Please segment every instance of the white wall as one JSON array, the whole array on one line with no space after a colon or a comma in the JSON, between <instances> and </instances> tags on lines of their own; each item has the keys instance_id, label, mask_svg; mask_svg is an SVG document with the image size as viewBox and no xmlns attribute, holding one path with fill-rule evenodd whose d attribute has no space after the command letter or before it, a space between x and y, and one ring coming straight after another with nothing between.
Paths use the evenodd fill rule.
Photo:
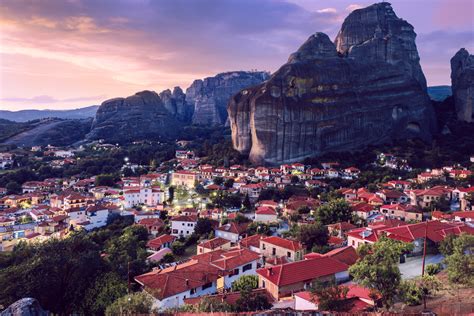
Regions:
<instances>
[{"instance_id":1,"label":"white wall","mask_svg":"<svg viewBox=\"0 0 474 316\"><path fill-rule=\"evenodd\" d=\"M196 224L197 223L193 222L172 221L171 222L171 235L176 236L181 236L181 235L185 237L191 235L194 231L194 229ZM175 230L179 231L176 233L173 231Z\"/></svg>"},{"instance_id":2,"label":"white wall","mask_svg":"<svg viewBox=\"0 0 474 316\"><path fill-rule=\"evenodd\" d=\"M295 310L318 310L318 308L317 304L311 302L297 296L295 296Z\"/></svg>"}]
</instances>

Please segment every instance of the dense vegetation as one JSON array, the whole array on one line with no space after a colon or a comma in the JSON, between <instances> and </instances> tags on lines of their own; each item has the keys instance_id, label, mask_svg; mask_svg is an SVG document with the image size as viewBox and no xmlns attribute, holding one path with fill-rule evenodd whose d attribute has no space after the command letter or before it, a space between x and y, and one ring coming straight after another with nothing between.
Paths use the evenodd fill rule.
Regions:
<instances>
[{"instance_id":1,"label":"dense vegetation","mask_svg":"<svg viewBox=\"0 0 474 316\"><path fill-rule=\"evenodd\" d=\"M44 243L31 245L23 244L18 245L11 253L0 252L0 305L6 306L23 297L35 297L44 309L60 314L66 314L79 313L87 315L98 315L103 314L106 308L119 298L127 294L127 286L128 274L132 280L134 276L147 272L150 268L145 260L147 256L145 247L148 236L145 228L138 226L129 226L133 222L133 218L110 218L111 224L106 227L88 233L82 232L73 233L69 238L58 240L50 240Z\"/></svg>"}]
</instances>

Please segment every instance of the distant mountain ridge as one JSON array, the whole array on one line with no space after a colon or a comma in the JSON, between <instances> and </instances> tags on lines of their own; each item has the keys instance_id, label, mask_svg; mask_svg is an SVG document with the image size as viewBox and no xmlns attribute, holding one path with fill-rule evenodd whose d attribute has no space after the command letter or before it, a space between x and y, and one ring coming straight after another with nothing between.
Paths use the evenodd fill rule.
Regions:
<instances>
[{"instance_id":1,"label":"distant mountain ridge","mask_svg":"<svg viewBox=\"0 0 474 316\"><path fill-rule=\"evenodd\" d=\"M98 104L86 107L68 110L22 110L18 111L0 110L0 119L4 119L17 122L25 122L38 119L50 118L71 119L82 119L91 118L95 117L98 107L99 108Z\"/></svg>"},{"instance_id":2,"label":"distant mountain ridge","mask_svg":"<svg viewBox=\"0 0 474 316\"><path fill-rule=\"evenodd\" d=\"M452 91L451 86L446 85L443 85L439 86L432 86L427 88L427 91L431 99L437 101L442 101L448 97L452 95Z\"/></svg>"}]
</instances>

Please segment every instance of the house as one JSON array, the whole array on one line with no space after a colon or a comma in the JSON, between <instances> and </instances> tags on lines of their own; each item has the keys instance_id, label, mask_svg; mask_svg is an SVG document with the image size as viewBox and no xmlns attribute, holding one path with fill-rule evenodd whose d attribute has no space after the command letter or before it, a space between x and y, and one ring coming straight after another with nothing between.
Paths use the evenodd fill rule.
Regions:
<instances>
[{"instance_id":1,"label":"house","mask_svg":"<svg viewBox=\"0 0 474 316\"><path fill-rule=\"evenodd\" d=\"M177 237L171 235L165 234L162 235L157 237L147 242L147 248L153 251L158 251L165 248L171 248L171 244L175 241Z\"/></svg>"},{"instance_id":2,"label":"house","mask_svg":"<svg viewBox=\"0 0 474 316\"><path fill-rule=\"evenodd\" d=\"M10 168L13 164L14 161L13 156L14 158L13 154L9 153L0 153L0 169L6 169Z\"/></svg>"},{"instance_id":3,"label":"house","mask_svg":"<svg viewBox=\"0 0 474 316\"><path fill-rule=\"evenodd\" d=\"M388 218L393 218L402 220L407 221L411 220L418 221L422 221L424 214L422 210L412 205L406 204L400 204L395 204L382 205L380 208L380 213Z\"/></svg>"},{"instance_id":4,"label":"house","mask_svg":"<svg viewBox=\"0 0 474 316\"><path fill-rule=\"evenodd\" d=\"M271 207L261 206L256 209L255 214L255 220L256 222L269 223L277 222L278 218L277 217L277 212Z\"/></svg>"},{"instance_id":5,"label":"house","mask_svg":"<svg viewBox=\"0 0 474 316\"><path fill-rule=\"evenodd\" d=\"M155 236L161 232L165 226L164 222L159 218L143 218L138 221L138 225L142 226L146 228L149 234Z\"/></svg>"},{"instance_id":6,"label":"house","mask_svg":"<svg viewBox=\"0 0 474 316\"><path fill-rule=\"evenodd\" d=\"M317 200L312 198L305 198L291 197L285 205L283 211L283 215L288 217L293 214L297 214L299 209L303 207L307 207L311 210L315 210L320 204L321 203Z\"/></svg>"},{"instance_id":7,"label":"house","mask_svg":"<svg viewBox=\"0 0 474 316\"><path fill-rule=\"evenodd\" d=\"M266 237L266 236L260 234L256 234L240 239L239 244L240 246L251 250L255 252L260 254L261 253L260 246L260 240Z\"/></svg>"},{"instance_id":8,"label":"house","mask_svg":"<svg viewBox=\"0 0 474 316\"><path fill-rule=\"evenodd\" d=\"M406 190L411 188L411 182L402 180L392 180L387 182L387 185L390 186L395 189L402 190Z\"/></svg>"},{"instance_id":9,"label":"house","mask_svg":"<svg viewBox=\"0 0 474 316\"><path fill-rule=\"evenodd\" d=\"M239 224L235 222L230 222L228 223L223 225L216 228L215 231L215 235L216 237L220 237L230 241L233 243L237 243L240 238L240 236L244 234L246 231L248 225L247 223Z\"/></svg>"},{"instance_id":10,"label":"house","mask_svg":"<svg viewBox=\"0 0 474 316\"><path fill-rule=\"evenodd\" d=\"M414 224L409 224L392 227L388 227L383 224L371 227L355 229L349 232L348 233L348 245L356 248L365 243L371 244L375 242L383 235L389 238L405 242L410 242L415 246L410 255L418 255L422 253L425 235L427 238L429 243L436 244L443 240L448 235L453 234L458 235L464 232L471 234L474 234L474 228L468 226L462 223L449 223L437 221L427 221Z\"/></svg>"},{"instance_id":11,"label":"house","mask_svg":"<svg viewBox=\"0 0 474 316\"><path fill-rule=\"evenodd\" d=\"M269 259L286 257L289 262L303 260L304 249L301 243L296 241L291 240L282 238L276 236L266 237L267 238L260 239L260 253L263 257L264 261Z\"/></svg>"},{"instance_id":12,"label":"house","mask_svg":"<svg viewBox=\"0 0 474 316\"><path fill-rule=\"evenodd\" d=\"M304 259L307 260L320 257L329 257L350 266L356 263L359 258L359 257L354 247L348 246L344 246L346 247L337 248L330 251L324 254L314 253L309 253L304 256Z\"/></svg>"},{"instance_id":13,"label":"house","mask_svg":"<svg viewBox=\"0 0 474 316\"><path fill-rule=\"evenodd\" d=\"M474 223L474 211L460 211L462 212L457 212L453 213L454 217L454 220L460 222L465 222Z\"/></svg>"},{"instance_id":14,"label":"house","mask_svg":"<svg viewBox=\"0 0 474 316\"><path fill-rule=\"evenodd\" d=\"M178 186L183 186L189 189L193 188L195 187L195 183L199 180L199 178L198 174L192 171L180 170L182 171L174 171L172 174L171 181L171 185Z\"/></svg>"},{"instance_id":15,"label":"house","mask_svg":"<svg viewBox=\"0 0 474 316\"><path fill-rule=\"evenodd\" d=\"M231 249L227 251L223 250L218 250L196 255L186 262L162 269L157 269L135 277L135 281L141 285L143 289L154 298L153 307L161 311L166 309L178 307L184 304L184 299L198 297L215 293L219 290L230 288L233 282L243 275L254 275L257 267L258 254L246 249Z\"/></svg>"},{"instance_id":16,"label":"house","mask_svg":"<svg viewBox=\"0 0 474 316\"><path fill-rule=\"evenodd\" d=\"M378 191L376 194L383 199L384 202L388 204L393 203L404 203L408 202L408 196L404 193L400 191L396 190L392 190L385 189Z\"/></svg>"},{"instance_id":17,"label":"house","mask_svg":"<svg viewBox=\"0 0 474 316\"><path fill-rule=\"evenodd\" d=\"M364 202L359 202L351 205L352 213L357 216L365 220L366 220L370 217L379 213L375 207L374 206Z\"/></svg>"},{"instance_id":18,"label":"house","mask_svg":"<svg viewBox=\"0 0 474 316\"><path fill-rule=\"evenodd\" d=\"M266 187L264 183L260 182L261 183L252 183L244 185L243 185L239 188L239 192L244 195L248 195L250 199L254 200L258 199L259 196L262 190Z\"/></svg>"},{"instance_id":19,"label":"house","mask_svg":"<svg viewBox=\"0 0 474 316\"><path fill-rule=\"evenodd\" d=\"M341 238L345 236L347 232L357 227L349 222L340 222L338 223L327 225L329 234L337 236Z\"/></svg>"},{"instance_id":20,"label":"house","mask_svg":"<svg viewBox=\"0 0 474 316\"><path fill-rule=\"evenodd\" d=\"M107 224L107 220L110 213L114 208L113 206L109 206L99 204L95 205L90 205L85 208L85 221L89 223L84 227L88 230L94 229L96 228L105 226Z\"/></svg>"},{"instance_id":21,"label":"house","mask_svg":"<svg viewBox=\"0 0 474 316\"><path fill-rule=\"evenodd\" d=\"M150 207L158 205L164 201L164 192L159 189L160 188L148 186L141 187L125 190L123 195L124 197L124 208L131 208L138 205L145 205Z\"/></svg>"},{"instance_id":22,"label":"house","mask_svg":"<svg viewBox=\"0 0 474 316\"><path fill-rule=\"evenodd\" d=\"M374 307L376 303L370 290L364 287L362 287L356 284L348 284L350 285L345 285L348 289L345 299L343 303L345 306L344 312L353 315L360 314L369 309ZM310 291L302 291L294 294L295 304L294 309L298 311L318 311L319 309L318 305L319 301L317 296L312 295Z\"/></svg>"},{"instance_id":23,"label":"house","mask_svg":"<svg viewBox=\"0 0 474 316\"><path fill-rule=\"evenodd\" d=\"M412 205L421 207L422 208L427 208L435 204L443 199L451 200L451 194L452 190L442 187L434 187L429 189L421 189L413 190L409 191L410 201Z\"/></svg>"},{"instance_id":24,"label":"house","mask_svg":"<svg viewBox=\"0 0 474 316\"><path fill-rule=\"evenodd\" d=\"M213 251L216 250L227 250L231 248L231 243L229 240L219 237L215 237L215 238L199 243L197 247L197 254L200 254Z\"/></svg>"},{"instance_id":25,"label":"house","mask_svg":"<svg viewBox=\"0 0 474 316\"><path fill-rule=\"evenodd\" d=\"M185 215L181 215L183 216L178 216L171 218L170 223L171 221L171 235L176 236L181 236L186 237L190 235L194 232L195 227L197 223L197 216L191 215L189 216Z\"/></svg>"},{"instance_id":26,"label":"house","mask_svg":"<svg viewBox=\"0 0 474 316\"><path fill-rule=\"evenodd\" d=\"M277 301L283 297L289 296L296 292L308 289L313 285L315 281L325 282L330 281L334 281L338 283L348 280L349 276L348 271L348 265L345 264L329 257L320 257L318 258L308 259L260 269L257 272L259 279L259 287L265 288Z\"/></svg>"},{"instance_id":27,"label":"house","mask_svg":"<svg viewBox=\"0 0 474 316\"><path fill-rule=\"evenodd\" d=\"M230 292L226 293L222 293L210 295L206 295L201 297L187 298L183 300L186 305L198 305L206 301L211 301L209 300L215 301L224 302L230 305L234 305L238 304L239 300L241 297L241 292ZM252 290L250 294L252 296L261 295L266 297L268 302L271 303L275 300L270 296L268 292L264 289L257 288Z\"/></svg>"}]
</instances>

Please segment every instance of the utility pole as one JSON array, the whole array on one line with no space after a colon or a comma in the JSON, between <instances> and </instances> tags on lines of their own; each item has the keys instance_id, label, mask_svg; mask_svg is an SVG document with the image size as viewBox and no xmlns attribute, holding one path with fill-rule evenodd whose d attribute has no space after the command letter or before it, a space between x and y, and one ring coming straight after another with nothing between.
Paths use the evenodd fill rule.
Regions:
<instances>
[{"instance_id":1,"label":"utility pole","mask_svg":"<svg viewBox=\"0 0 474 316\"><path fill-rule=\"evenodd\" d=\"M426 252L427 244L427 233L428 221L425 221L425 227L424 246L423 253L422 272L422 278L421 282L424 282L423 277L424 277L425 265ZM423 283L423 289L422 287L423 293L423 301L424 309L426 312L426 290Z\"/></svg>"}]
</instances>

